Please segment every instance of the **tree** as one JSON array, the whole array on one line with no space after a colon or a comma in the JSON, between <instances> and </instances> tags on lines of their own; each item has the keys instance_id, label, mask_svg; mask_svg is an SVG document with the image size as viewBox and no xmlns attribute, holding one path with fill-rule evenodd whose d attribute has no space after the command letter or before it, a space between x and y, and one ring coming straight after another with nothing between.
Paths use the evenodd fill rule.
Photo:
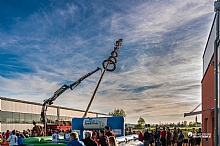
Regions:
<instances>
[{"instance_id":1,"label":"tree","mask_svg":"<svg viewBox=\"0 0 220 146\"><path fill-rule=\"evenodd\" d=\"M188 126L187 125L187 121L184 121L184 127Z\"/></svg>"},{"instance_id":2,"label":"tree","mask_svg":"<svg viewBox=\"0 0 220 146\"><path fill-rule=\"evenodd\" d=\"M138 126L140 126L141 128L145 125L145 121L141 116L138 121Z\"/></svg>"},{"instance_id":3,"label":"tree","mask_svg":"<svg viewBox=\"0 0 220 146\"><path fill-rule=\"evenodd\" d=\"M193 126L193 122L189 122L189 127L192 127Z\"/></svg>"},{"instance_id":4,"label":"tree","mask_svg":"<svg viewBox=\"0 0 220 146\"><path fill-rule=\"evenodd\" d=\"M116 116L121 116L126 117L125 111L122 109L114 109L114 111L113 112L109 112L109 115Z\"/></svg>"}]
</instances>

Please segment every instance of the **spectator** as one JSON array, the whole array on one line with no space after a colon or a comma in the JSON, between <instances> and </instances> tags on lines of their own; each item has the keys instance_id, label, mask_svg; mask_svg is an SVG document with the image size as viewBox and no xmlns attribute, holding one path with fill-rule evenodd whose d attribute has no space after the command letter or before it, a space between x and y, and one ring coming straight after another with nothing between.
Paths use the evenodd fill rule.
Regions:
<instances>
[{"instance_id":1,"label":"spectator","mask_svg":"<svg viewBox=\"0 0 220 146\"><path fill-rule=\"evenodd\" d=\"M163 129L161 133L160 134L160 138L162 145L162 146L166 146L166 131L164 126Z\"/></svg>"},{"instance_id":2,"label":"spectator","mask_svg":"<svg viewBox=\"0 0 220 146\"><path fill-rule=\"evenodd\" d=\"M173 139L174 145L175 146L177 145L178 135L178 130L177 132L176 127L174 127L173 135Z\"/></svg>"},{"instance_id":3,"label":"spectator","mask_svg":"<svg viewBox=\"0 0 220 146\"><path fill-rule=\"evenodd\" d=\"M85 146L83 142L79 140L78 135L76 132L72 132L70 135L70 142L68 142L66 146Z\"/></svg>"},{"instance_id":4,"label":"spectator","mask_svg":"<svg viewBox=\"0 0 220 146\"><path fill-rule=\"evenodd\" d=\"M160 127L157 127L156 125L155 138L155 146L160 146L161 145L160 142Z\"/></svg>"},{"instance_id":5,"label":"spectator","mask_svg":"<svg viewBox=\"0 0 220 146\"><path fill-rule=\"evenodd\" d=\"M70 134L68 130L66 130L64 135L64 139L69 140L70 138Z\"/></svg>"},{"instance_id":6,"label":"spectator","mask_svg":"<svg viewBox=\"0 0 220 146\"><path fill-rule=\"evenodd\" d=\"M65 133L64 130L60 131L59 134L60 136L64 136Z\"/></svg>"},{"instance_id":7,"label":"spectator","mask_svg":"<svg viewBox=\"0 0 220 146\"><path fill-rule=\"evenodd\" d=\"M105 126L105 135L109 137L110 136L114 136L115 138L115 133L112 131L111 130L109 126Z\"/></svg>"},{"instance_id":8,"label":"spectator","mask_svg":"<svg viewBox=\"0 0 220 146\"><path fill-rule=\"evenodd\" d=\"M110 146L118 146L118 145L114 136L110 136L109 139Z\"/></svg>"},{"instance_id":9,"label":"spectator","mask_svg":"<svg viewBox=\"0 0 220 146\"><path fill-rule=\"evenodd\" d=\"M143 135L141 130L138 135L138 140L142 142L143 142Z\"/></svg>"},{"instance_id":10,"label":"spectator","mask_svg":"<svg viewBox=\"0 0 220 146\"><path fill-rule=\"evenodd\" d=\"M5 138L8 139L10 135L10 131L8 129L5 134Z\"/></svg>"},{"instance_id":11,"label":"spectator","mask_svg":"<svg viewBox=\"0 0 220 146\"><path fill-rule=\"evenodd\" d=\"M167 127L166 136L167 146L171 146L171 144L172 132L171 134L170 129L171 128Z\"/></svg>"},{"instance_id":12,"label":"spectator","mask_svg":"<svg viewBox=\"0 0 220 146\"><path fill-rule=\"evenodd\" d=\"M12 135L8 137L7 141L11 143L8 145L13 146L17 146L18 144L18 138L15 134L15 130L13 130L12 133Z\"/></svg>"},{"instance_id":13,"label":"spectator","mask_svg":"<svg viewBox=\"0 0 220 146\"><path fill-rule=\"evenodd\" d=\"M188 138L188 133L186 129L183 131L184 138L183 143L184 146L187 146L189 141Z\"/></svg>"},{"instance_id":14,"label":"spectator","mask_svg":"<svg viewBox=\"0 0 220 146\"><path fill-rule=\"evenodd\" d=\"M196 145L199 146L200 146L202 133L201 128L199 128L198 132L196 134L196 140L195 138L196 142Z\"/></svg>"},{"instance_id":15,"label":"spectator","mask_svg":"<svg viewBox=\"0 0 220 146\"><path fill-rule=\"evenodd\" d=\"M148 130L148 129L147 127L143 137L144 142L144 146L149 146L150 138L150 134Z\"/></svg>"},{"instance_id":16,"label":"spectator","mask_svg":"<svg viewBox=\"0 0 220 146\"><path fill-rule=\"evenodd\" d=\"M4 131L2 134L2 138L5 139L6 139L6 136Z\"/></svg>"},{"instance_id":17,"label":"spectator","mask_svg":"<svg viewBox=\"0 0 220 146\"><path fill-rule=\"evenodd\" d=\"M184 138L184 134L183 136L181 129L178 135L178 146L182 146L182 145Z\"/></svg>"},{"instance_id":18,"label":"spectator","mask_svg":"<svg viewBox=\"0 0 220 146\"><path fill-rule=\"evenodd\" d=\"M104 131L102 130L100 130L99 132L99 136L100 140L99 138L99 144L102 146L110 146L109 141L109 140L108 136L106 136Z\"/></svg>"},{"instance_id":19,"label":"spectator","mask_svg":"<svg viewBox=\"0 0 220 146\"><path fill-rule=\"evenodd\" d=\"M31 132L30 129L27 129L27 134L29 138L31 136Z\"/></svg>"},{"instance_id":20,"label":"spectator","mask_svg":"<svg viewBox=\"0 0 220 146\"><path fill-rule=\"evenodd\" d=\"M24 141L23 143L23 139L20 133L16 133L16 135L18 138L18 146L25 146Z\"/></svg>"},{"instance_id":21,"label":"spectator","mask_svg":"<svg viewBox=\"0 0 220 146\"><path fill-rule=\"evenodd\" d=\"M82 140L85 145L86 146L98 146L96 142L92 139L91 140L92 132L90 131L86 131L85 134L85 139Z\"/></svg>"},{"instance_id":22,"label":"spectator","mask_svg":"<svg viewBox=\"0 0 220 146\"><path fill-rule=\"evenodd\" d=\"M97 140L98 136L97 131L93 131L92 134L92 135L91 139L95 141L97 144L98 146L98 138Z\"/></svg>"},{"instance_id":23,"label":"spectator","mask_svg":"<svg viewBox=\"0 0 220 146\"><path fill-rule=\"evenodd\" d=\"M52 143L56 143L57 145L59 138L59 136L57 131L55 131L52 136Z\"/></svg>"},{"instance_id":24,"label":"spectator","mask_svg":"<svg viewBox=\"0 0 220 146\"><path fill-rule=\"evenodd\" d=\"M28 135L26 131L24 130L23 129L23 134L25 138L28 138Z\"/></svg>"},{"instance_id":25,"label":"spectator","mask_svg":"<svg viewBox=\"0 0 220 146\"><path fill-rule=\"evenodd\" d=\"M153 146L154 140L154 136L151 130L150 132L149 130L150 138L149 144L152 146Z\"/></svg>"},{"instance_id":26,"label":"spectator","mask_svg":"<svg viewBox=\"0 0 220 146\"><path fill-rule=\"evenodd\" d=\"M191 132L192 132L192 135L193 136L189 137L189 146L194 146L195 144L195 138L196 132L194 127Z\"/></svg>"}]
</instances>

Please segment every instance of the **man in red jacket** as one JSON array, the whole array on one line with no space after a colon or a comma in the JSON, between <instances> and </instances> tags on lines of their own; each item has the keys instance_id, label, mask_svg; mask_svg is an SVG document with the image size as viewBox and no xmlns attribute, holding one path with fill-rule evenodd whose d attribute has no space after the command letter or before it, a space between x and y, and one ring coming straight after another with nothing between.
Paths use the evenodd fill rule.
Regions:
<instances>
[{"instance_id":1,"label":"man in red jacket","mask_svg":"<svg viewBox=\"0 0 220 146\"><path fill-rule=\"evenodd\" d=\"M6 139L8 139L10 135L10 131L8 129L5 134Z\"/></svg>"},{"instance_id":2,"label":"man in red jacket","mask_svg":"<svg viewBox=\"0 0 220 146\"><path fill-rule=\"evenodd\" d=\"M110 136L114 136L115 138L115 133L112 131L111 130L109 126L105 126L105 135L109 137Z\"/></svg>"}]
</instances>

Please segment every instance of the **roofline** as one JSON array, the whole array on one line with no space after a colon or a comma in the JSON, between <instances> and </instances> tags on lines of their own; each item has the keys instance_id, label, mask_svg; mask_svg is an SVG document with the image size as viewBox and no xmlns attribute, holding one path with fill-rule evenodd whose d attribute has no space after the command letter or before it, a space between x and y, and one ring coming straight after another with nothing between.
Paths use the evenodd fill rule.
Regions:
<instances>
[{"instance_id":1,"label":"roofline","mask_svg":"<svg viewBox=\"0 0 220 146\"><path fill-rule=\"evenodd\" d=\"M3 100L11 101L24 103L29 104L33 104L41 106L43 105L40 103L27 101L16 99L8 98L0 96L0 99ZM82 112L86 112L84 110L76 109L65 107L53 105L48 105L49 107L53 107L63 109L72 110ZM108 114L101 113L89 111L88 113L96 114L108 116L110 115Z\"/></svg>"},{"instance_id":2,"label":"roofline","mask_svg":"<svg viewBox=\"0 0 220 146\"><path fill-rule=\"evenodd\" d=\"M204 58L204 57L207 47L211 34L214 24L216 18L216 14L215 13L214 19L212 24L210 33L209 34L207 42L205 48L202 58Z\"/></svg>"},{"instance_id":3,"label":"roofline","mask_svg":"<svg viewBox=\"0 0 220 146\"><path fill-rule=\"evenodd\" d=\"M189 116L201 114L205 112L211 111L212 113L214 110L214 106L213 108L205 110L193 112L188 113L184 113L184 117Z\"/></svg>"}]
</instances>

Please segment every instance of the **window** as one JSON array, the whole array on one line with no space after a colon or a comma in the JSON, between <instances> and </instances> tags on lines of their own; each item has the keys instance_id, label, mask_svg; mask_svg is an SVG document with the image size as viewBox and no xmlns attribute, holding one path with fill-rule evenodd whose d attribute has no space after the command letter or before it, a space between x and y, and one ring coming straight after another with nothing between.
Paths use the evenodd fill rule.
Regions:
<instances>
[{"instance_id":1,"label":"window","mask_svg":"<svg viewBox=\"0 0 220 146\"><path fill-rule=\"evenodd\" d=\"M1 115L2 121L0 122L5 123L6 123L6 119L5 112L3 111L1 111Z\"/></svg>"},{"instance_id":2,"label":"window","mask_svg":"<svg viewBox=\"0 0 220 146\"><path fill-rule=\"evenodd\" d=\"M0 110L0 122L2 122L2 112Z\"/></svg>"},{"instance_id":3,"label":"window","mask_svg":"<svg viewBox=\"0 0 220 146\"><path fill-rule=\"evenodd\" d=\"M41 123L41 118L40 114L21 113L17 112L0 111L0 122L3 123L21 123L26 124L24 123L31 124L33 123L34 120L37 124ZM54 115L47 115L46 118L47 118L47 122L51 124L55 124L58 119L58 116ZM70 122L72 121L72 117L62 116L60 116L59 120L64 121L70 121Z\"/></svg>"},{"instance_id":4,"label":"window","mask_svg":"<svg viewBox=\"0 0 220 146\"><path fill-rule=\"evenodd\" d=\"M41 119L40 115L36 115L36 123L41 123L40 117Z\"/></svg>"},{"instance_id":5,"label":"window","mask_svg":"<svg viewBox=\"0 0 220 146\"><path fill-rule=\"evenodd\" d=\"M20 123L20 114L16 112L14 112L12 113L13 121L11 122L16 123Z\"/></svg>"},{"instance_id":6,"label":"window","mask_svg":"<svg viewBox=\"0 0 220 146\"><path fill-rule=\"evenodd\" d=\"M32 114L32 121L35 121L37 124L36 120L37 122L37 115L36 114Z\"/></svg>"},{"instance_id":7,"label":"window","mask_svg":"<svg viewBox=\"0 0 220 146\"><path fill-rule=\"evenodd\" d=\"M47 115L46 117L47 119L47 123L51 123L51 115Z\"/></svg>"},{"instance_id":8,"label":"window","mask_svg":"<svg viewBox=\"0 0 220 146\"><path fill-rule=\"evenodd\" d=\"M25 121L25 114L24 113L20 113L20 123L25 123L26 119Z\"/></svg>"},{"instance_id":9,"label":"window","mask_svg":"<svg viewBox=\"0 0 220 146\"><path fill-rule=\"evenodd\" d=\"M72 117L70 117L69 116L68 121L72 122Z\"/></svg>"},{"instance_id":10,"label":"window","mask_svg":"<svg viewBox=\"0 0 220 146\"><path fill-rule=\"evenodd\" d=\"M57 119L57 116L52 115L51 118L51 123L53 123L54 124Z\"/></svg>"},{"instance_id":11,"label":"window","mask_svg":"<svg viewBox=\"0 0 220 146\"><path fill-rule=\"evenodd\" d=\"M12 117L12 112L5 112L6 123L12 123L13 122Z\"/></svg>"},{"instance_id":12,"label":"window","mask_svg":"<svg viewBox=\"0 0 220 146\"><path fill-rule=\"evenodd\" d=\"M29 123L33 123L32 116L32 114L26 113L25 116L26 121L24 122Z\"/></svg>"}]
</instances>

